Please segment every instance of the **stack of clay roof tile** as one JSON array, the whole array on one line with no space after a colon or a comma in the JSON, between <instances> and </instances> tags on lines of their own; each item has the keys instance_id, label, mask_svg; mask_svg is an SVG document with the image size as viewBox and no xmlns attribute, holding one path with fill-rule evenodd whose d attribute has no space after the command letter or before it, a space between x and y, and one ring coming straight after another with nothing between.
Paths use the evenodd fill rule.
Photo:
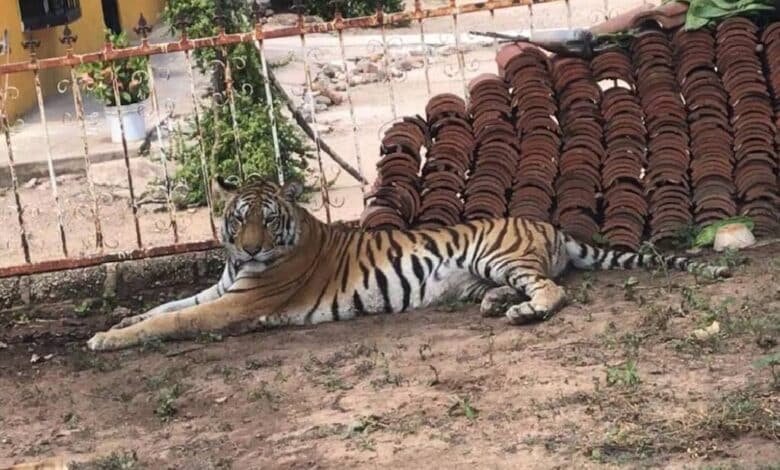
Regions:
<instances>
[{"instance_id":1,"label":"stack of clay roof tile","mask_svg":"<svg viewBox=\"0 0 780 470\"><path fill-rule=\"evenodd\" d=\"M466 186L466 174L471 164L474 139L471 125L467 119L466 105L463 99L453 94L445 93L432 97L426 108L427 118L433 143L428 149L422 173L423 180L422 204L417 226L422 227L435 227L460 223L463 211L463 204L461 196Z\"/></svg>"},{"instance_id":2,"label":"stack of clay roof tile","mask_svg":"<svg viewBox=\"0 0 780 470\"><path fill-rule=\"evenodd\" d=\"M755 232L760 235L773 231L776 227L778 215L776 206L777 190L777 157L774 146L776 129L773 119L772 106L765 78L762 73L762 64L757 52L757 26L745 18L731 18L718 25L716 35L717 47L716 51L717 65L727 92L732 110L732 122L734 130L734 150L736 165L734 174L740 214L750 216L755 223Z\"/></svg>"},{"instance_id":3,"label":"stack of clay roof tile","mask_svg":"<svg viewBox=\"0 0 780 470\"><path fill-rule=\"evenodd\" d=\"M558 58L553 61L552 73L554 85L559 104L559 120L563 136L563 143L559 166L559 176L556 182L556 206L553 220L569 234L584 241L592 241L594 235L598 234L599 228L596 220L599 209L598 195L601 187L600 165L605 156L605 152L602 142L602 122L600 109L601 91L593 79L588 62L577 58Z\"/></svg>"},{"instance_id":4,"label":"stack of clay roof tile","mask_svg":"<svg viewBox=\"0 0 780 470\"><path fill-rule=\"evenodd\" d=\"M612 246L636 251L641 243L648 209L641 179L646 163L646 133L641 106L635 92L635 84L630 59L626 53L619 49L601 53L591 61L591 68L594 78L600 82L605 81L611 85L603 93L601 104L601 112L604 119L604 140L606 148L606 154L601 170L601 180L604 193L603 216L601 233Z\"/></svg>"},{"instance_id":5,"label":"stack of clay roof tile","mask_svg":"<svg viewBox=\"0 0 780 470\"><path fill-rule=\"evenodd\" d=\"M698 224L705 224L736 215L737 209L734 197L735 189L732 176L733 168L733 141L729 119L728 96L716 71L715 56L715 40L709 30L687 31L680 30L673 35L674 60L677 78L686 104L690 138L691 166L691 177L693 189L694 220Z\"/></svg>"},{"instance_id":6,"label":"stack of clay roof tile","mask_svg":"<svg viewBox=\"0 0 780 470\"><path fill-rule=\"evenodd\" d=\"M557 103L555 99L550 72L550 64L546 55L536 48L530 47L524 48L517 44L510 44L503 47L497 55L498 69L511 89L511 103L516 133L520 138L519 157L518 164L515 171L511 196L507 212L513 216L520 216L535 220L549 221L555 195L554 182L557 175L560 144L560 131L557 119Z\"/></svg>"},{"instance_id":7,"label":"stack of clay roof tile","mask_svg":"<svg viewBox=\"0 0 780 470\"><path fill-rule=\"evenodd\" d=\"M648 198L650 217L650 238L653 242L674 237L693 221L690 206L690 188L687 174L689 166L687 117L673 69L671 46L665 34L654 30L647 30L637 35L632 42L631 49L634 74L637 78L640 101L645 115L648 134L648 171L644 178L645 191Z\"/></svg>"},{"instance_id":8,"label":"stack of clay roof tile","mask_svg":"<svg viewBox=\"0 0 780 470\"><path fill-rule=\"evenodd\" d=\"M402 122L394 123L384 135L380 149L381 158L377 165L378 169L378 177L374 188L365 196L369 201L361 219L361 225L368 230L382 229L406 228L416 219L421 205L419 188L420 184L418 173L421 161L421 152L427 137L427 125L422 118L405 118Z\"/></svg>"},{"instance_id":9,"label":"stack of clay roof tile","mask_svg":"<svg viewBox=\"0 0 780 470\"><path fill-rule=\"evenodd\" d=\"M475 160L472 171L466 184L465 195L464 219L469 220L502 217L506 215L507 195L512 185L512 176L517 165L518 155L517 140L514 128L511 122L511 108L509 90L504 80L493 74L480 74L469 83L470 103L468 110L472 122L476 144L474 154Z\"/></svg>"},{"instance_id":10,"label":"stack of clay roof tile","mask_svg":"<svg viewBox=\"0 0 780 470\"><path fill-rule=\"evenodd\" d=\"M774 113L774 121L776 129L780 129L780 21L770 24L764 31L762 37L762 42L764 47L765 61L769 74L769 83L773 95ZM776 161L777 190L776 197L780 191L780 132L775 134L775 148L778 155ZM778 216L780 218L780 197L778 197L776 208Z\"/></svg>"}]
</instances>

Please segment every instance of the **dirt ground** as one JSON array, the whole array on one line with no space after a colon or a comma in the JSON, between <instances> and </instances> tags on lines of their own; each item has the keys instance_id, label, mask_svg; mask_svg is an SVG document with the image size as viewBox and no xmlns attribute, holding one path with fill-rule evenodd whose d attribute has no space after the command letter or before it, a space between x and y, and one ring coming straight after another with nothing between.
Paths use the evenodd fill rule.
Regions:
<instances>
[{"instance_id":1,"label":"dirt ground","mask_svg":"<svg viewBox=\"0 0 780 470\"><path fill-rule=\"evenodd\" d=\"M482 319L474 305L455 305L404 314L371 317L308 328L285 328L237 337L205 336L198 341L155 344L117 353L94 354L85 350L84 341L92 332L172 295L162 291L127 305L62 305L0 313L0 467L51 457L88 463L75 468L476 468L607 468L611 467L722 468L777 468L780 464L780 382L777 377L780 330L780 244L773 243L739 255L712 256L715 262L738 265L734 278L712 284L685 274L645 273L571 273L564 280L572 303L548 322L524 327L508 326L503 319ZM720 331L709 335L696 329L709 327L717 320Z\"/></svg>"}]
</instances>

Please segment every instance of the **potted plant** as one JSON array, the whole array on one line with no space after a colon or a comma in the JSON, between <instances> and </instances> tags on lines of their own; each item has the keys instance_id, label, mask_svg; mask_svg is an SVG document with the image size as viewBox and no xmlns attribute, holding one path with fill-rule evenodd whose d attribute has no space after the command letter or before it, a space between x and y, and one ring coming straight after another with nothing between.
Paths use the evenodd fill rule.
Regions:
<instances>
[{"instance_id":1,"label":"potted plant","mask_svg":"<svg viewBox=\"0 0 780 470\"><path fill-rule=\"evenodd\" d=\"M104 105L104 110L111 133L111 140L115 143L121 142L121 133L118 107L112 77L115 72L120 101L122 122L124 129L126 141L133 141L142 140L146 134L144 111L144 103L149 96L148 69L148 56L119 59L112 61L103 61L84 64L79 67L80 78L86 93L94 97ZM126 48L129 44L124 33L114 34L110 31L106 31L107 39L115 49Z\"/></svg>"}]
</instances>

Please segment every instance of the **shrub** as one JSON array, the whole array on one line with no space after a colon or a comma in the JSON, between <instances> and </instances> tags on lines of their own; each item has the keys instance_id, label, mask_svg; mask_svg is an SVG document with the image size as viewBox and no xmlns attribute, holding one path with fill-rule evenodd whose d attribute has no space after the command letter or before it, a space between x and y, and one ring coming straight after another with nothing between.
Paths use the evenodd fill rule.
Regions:
<instances>
[{"instance_id":1,"label":"shrub","mask_svg":"<svg viewBox=\"0 0 780 470\"><path fill-rule=\"evenodd\" d=\"M260 58L251 43L242 43L228 48L226 58L220 49L203 48L193 51L194 64L202 73L211 75L212 90L217 98L212 101L212 105L203 107L200 117L203 149L208 163L209 175L239 176L237 157L241 159L244 176L255 174L265 178L277 180L277 169L269 117L260 65ZM186 28L188 36L193 38L214 35L219 31L215 19L217 11L216 3L221 3L219 10L225 13L223 24L227 32L247 31L252 28L251 3L245 0L169 0L162 17L173 33L177 31L179 19L186 18L190 24ZM190 117L176 139L178 148L175 155L181 165L176 177L178 183L188 189L180 203L199 204L205 203L205 190L201 164L201 152L194 117ZM283 173L286 178L302 178L307 166L306 155L310 150L305 143L300 132L279 111L281 103L274 103ZM224 69L214 60L230 63L235 92L235 111L240 145L237 149L230 110L224 92Z\"/></svg>"},{"instance_id":2,"label":"shrub","mask_svg":"<svg viewBox=\"0 0 780 470\"><path fill-rule=\"evenodd\" d=\"M81 65L77 69L87 94L91 95L106 106L116 106L112 75L116 71L117 83L121 105L127 105L144 101L149 95L149 87L147 74L149 57L141 56L109 61L93 62ZM105 33L109 42L118 50L129 45L125 33L115 34L107 29Z\"/></svg>"},{"instance_id":3,"label":"shrub","mask_svg":"<svg viewBox=\"0 0 780 470\"><path fill-rule=\"evenodd\" d=\"M341 12L344 17L354 17L372 15L376 10L377 0L343 0L341 3ZM333 0L304 0L306 14L319 16L325 20L332 20L335 12L335 8ZM384 0L383 11L388 13L402 11L404 7L404 0ZM291 11L293 4L293 0L272 0L271 4L275 11Z\"/></svg>"}]
</instances>

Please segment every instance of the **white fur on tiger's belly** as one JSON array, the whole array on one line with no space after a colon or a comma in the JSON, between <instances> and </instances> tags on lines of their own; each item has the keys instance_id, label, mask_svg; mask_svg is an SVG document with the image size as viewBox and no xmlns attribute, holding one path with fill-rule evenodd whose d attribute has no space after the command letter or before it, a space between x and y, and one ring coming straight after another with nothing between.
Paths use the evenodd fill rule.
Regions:
<instances>
[{"instance_id":1,"label":"white fur on tiger's belly","mask_svg":"<svg viewBox=\"0 0 780 470\"><path fill-rule=\"evenodd\" d=\"M404 263L402 267L402 271L410 285L409 302L406 312L420 308L440 304L444 301L455 299L461 299L479 280L465 269L451 267L448 263L443 263L435 272L430 274L425 281L424 288L424 294L421 299L421 285L413 273L412 268ZM385 300L377 284L373 271L371 275L371 290L365 290L362 283L354 287L359 295L365 314L385 314ZM393 269L389 268L382 270L387 279L387 290L392 312L400 312L403 306L403 288L401 280ZM308 322L314 324L334 320L329 303L323 302L318 309L309 316ZM339 320L347 320L353 318L358 314L350 296L341 296L343 303L339 309ZM297 312L290 317L296 319L292 322L301 324L306 323L306 315L302 312Z\"/></svg>"},{"instance_id":2,"label":"white fur on tiger's belly","mask_svg":"<svg viewBox=\"0 0 780 470\"><path fill-rule=\"evenodd\" d=\"M426 278L424 284L424 292L422 299L420 294L423 290L423 286L416 278L411 267L404 263L402 267L402 271L410 285L409 304L407 310L415 309L435 305L450 299L457 299L478 280L465 269L454 267L454 263L445 262ZM394 312L400 311L403 306L403 289L402 282L391 267L383 271L387 278L390 303ZM358 291L361 296L365 311L371 313L383 313L385 305L382 294L376 283L372 282L375 287L371 292L364 291L361 285Z\"/></svg>"}]
</instances>

